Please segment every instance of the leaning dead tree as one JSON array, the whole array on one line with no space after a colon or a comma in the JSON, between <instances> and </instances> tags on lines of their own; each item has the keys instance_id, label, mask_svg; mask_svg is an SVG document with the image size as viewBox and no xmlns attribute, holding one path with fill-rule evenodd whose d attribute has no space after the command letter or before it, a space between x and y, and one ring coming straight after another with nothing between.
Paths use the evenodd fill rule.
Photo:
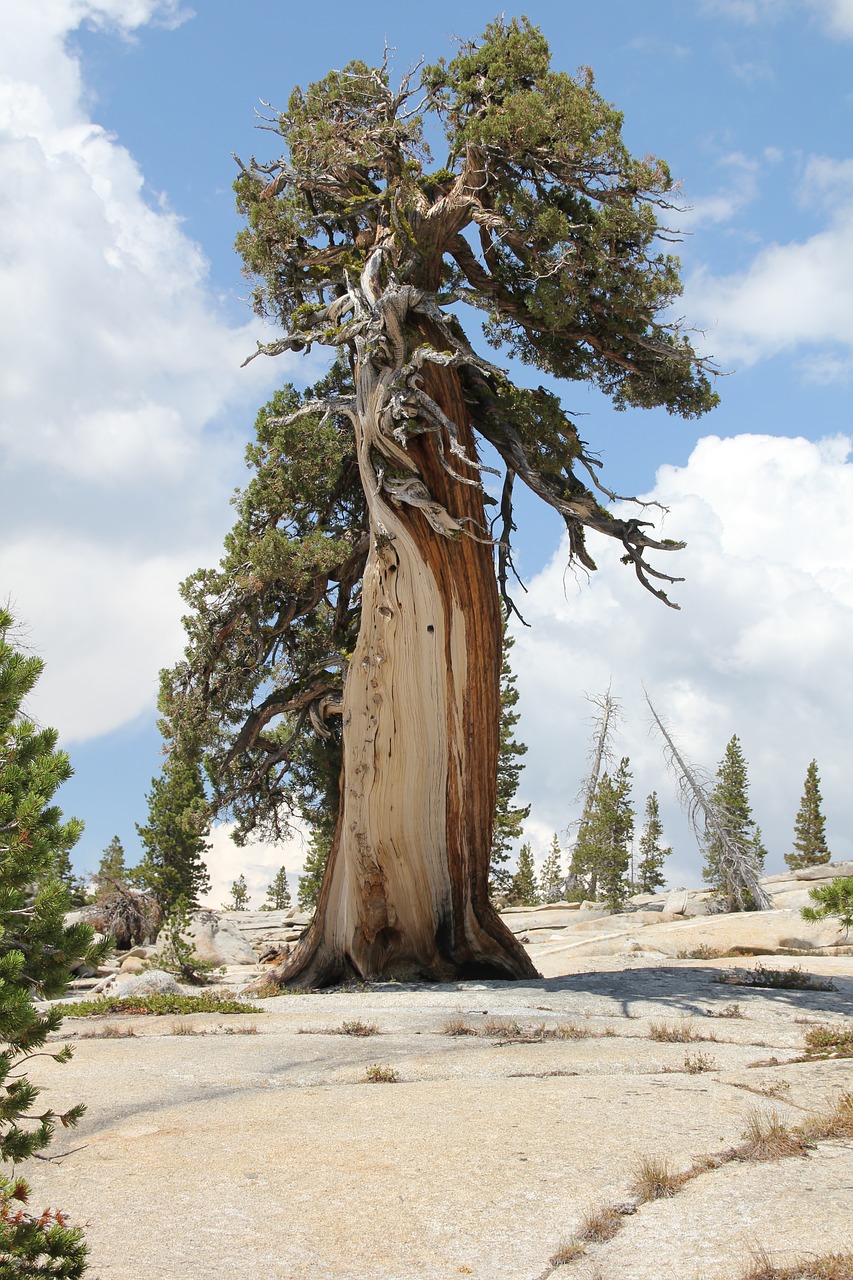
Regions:
<instances>
[{"instance_id":1,"label":"leaning dead tree","mask_svg":"<svg viewBox=\"0 0 853 1280\"><path fill-rule=\"evenodd\" d=\"M644 691L647 704L664 745L664 752L668 765L678 781L680 799L700 846L714 837L721 880L726 885L727 910L742 910L749 905L759 910L769 910L773 902L760 883L760 871L754 843L745 841L739 834L737 818L715 799L711 782L698 767L690 763L679 749L651 701L648 692Z\"/></svg>"},{"instance_id":2,"label":"leaning dead tree","mask_svg":"<svg viewBox=\"0 0 853 1280\"><path fill-rule=\"evenodd\" d=\"M187 659L164 681L163 708L174 735L204 742L218 807L237 821L239 835L278 833L294 811L319 812L324 797L338 814L312 929L278 977L302 986L360 977L530 976L532 963L489 904L487 886L498 755L502 596L511 609L513 486L518 479L564 517L571 557L593 570L586 530L614 539L642 585L668 604L662 585L678 580L649 564L648 554L682 545L653 537L646 518L613 514L593 456L552 390L522 387L476 350L462 325L552 378L592 381L620 407L664 406L682 416L698 416L716 403L703 362L668 316L681 281L656 217L673 185L662 161L632 158L621 138L621 116L595 92L592 77L552 72L546 40L525 20L497 21L447 63L418 69L393 89L387 67L354 63L291 95L287 110L265 117L264 126L284 144L279 158L243 164L236 187L247 227L238 238L259 313L281 325L283 335L258 350L267 357L325 347L337 357L328 379L305 396L284 392L260 418L250 461L255 470L219 569L195 574L184 590L191 608ZM444 125L448 163L432 168L423 129L429 115ZM483 442L499 469L496 481L479 456Z\"/></svg>"}]
</instances>

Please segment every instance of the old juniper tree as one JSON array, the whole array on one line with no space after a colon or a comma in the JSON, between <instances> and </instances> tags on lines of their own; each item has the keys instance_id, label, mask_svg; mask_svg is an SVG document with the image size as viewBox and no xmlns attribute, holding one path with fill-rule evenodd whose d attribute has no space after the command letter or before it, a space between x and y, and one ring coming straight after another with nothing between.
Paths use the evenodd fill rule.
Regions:
<instances>
[{"instance_id":1,"label":"old juniper tree","mask_svg":"<svg viewBox=\"0 0 853 1280\"><path fill-rule=\"evenodd\" d=\"M592 74L553 72L546 40L527 20L496 21L452 58L409 74L395 88L388 67L355 62L292 94L286 108L265 123L280 141L280 155L242 164L236 192L247 225L238 240L259 313L281 326L281 336L259 350L266 355L326 348L337 360L321 386L302 396L287 390L261 416L250 460L254 470L219 569L197 574L188 584L190 648L163 695L184 723L206 740L220 804L244 831L277 833L300 803L292 768L313 731L340 768L336 826L313 926L279 974L281 981L305 985L334 982L346 974L517 977L533 974L531 962L488 902L488 877L498 760L502 593L507 601L514 484L518 479L566 520L571 557L592 570L587 529L615 539L629 568L657 595L668 576L647 565L647 552L678 545L653 539L645 518L613 515L598 484L598 463L552 390L520 385L473 348L478 337L553 379L590 381L622 408L660 407L695 417L715 404L705 368L671 318L680 274L655 214L671 200L672 180L663 161L632 157L621 138L621 114L596 92ZM447 161L434 167L424 138L429 116L446 131ZM481 453L481 443L501 469L494 520Z\"/></svg>"},{"instance_id":2,"label":"old juniper tree","mask_svg":"<svg viewBox=\"0 0 853 1280\"><path fill-rule=\"evenodd\" d=\"M796 870L829 862L831 857L826 841L820 782L816 761L812 760L807 769L803 794L795 822L793 851L785 856L785 861L789 868Z\"/></svg>"}]
</instances>

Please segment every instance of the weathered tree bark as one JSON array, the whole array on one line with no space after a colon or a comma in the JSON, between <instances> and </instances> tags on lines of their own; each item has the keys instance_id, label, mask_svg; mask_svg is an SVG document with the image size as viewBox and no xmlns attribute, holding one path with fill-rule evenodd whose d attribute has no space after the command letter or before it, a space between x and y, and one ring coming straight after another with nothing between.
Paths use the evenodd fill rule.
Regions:
<instances>
[{"instance_id":1,"label":"weathered tree bark","mask_svg":"<svg viewBox=\"0 0 853 1280\"><path fill-rule=\"evenodd\" d=\"M321 986L348 977L446 980L462 977L520 978L537 976L534 965L488 901L487 886L498 759L501 614L481 488L455 479L442 465L435 433L414 436L407 449L428 496L465 529L451 538L437 531L411 498L396 504L378 482L370 447L371 415L381 409L382 392L359 377L359 458L371 515L371 546L363 583L362 626L345 683L343 710L343 764L339 821L314 921L305 939L277 976L292 986ZM422 378L425 390L458 429L459 443L473 462L477 451L456 370L428 365ZM453 457L445 434L445 457Z\"/></svg>"}]
</instances>

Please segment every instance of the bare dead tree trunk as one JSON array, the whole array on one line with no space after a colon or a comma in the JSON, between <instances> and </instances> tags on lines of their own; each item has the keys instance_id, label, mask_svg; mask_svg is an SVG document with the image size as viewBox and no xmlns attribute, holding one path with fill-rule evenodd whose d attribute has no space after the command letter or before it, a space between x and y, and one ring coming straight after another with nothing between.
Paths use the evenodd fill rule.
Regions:
<instances>
[{"instance_id":1,"label":"bare dead tree trunk","mask_svg":"<svg viewBox=\"0 0 853 1280\"><path fill-rule=\"evenodd\" d=\"M705 831L713 832L718 841L720 869L726 884L727 911L742 910L748 894L759 911L772 908L772 901L760 883L759 874L750 850L734 832L728 814L714 799L710 787L702 778L697 768L689 763L676 745L646 692L645 697L655 723L664 741L667 760L678 779L681 800L701 844L702 834L699 818L703 819Z\"/></svg>"}]
</instances>

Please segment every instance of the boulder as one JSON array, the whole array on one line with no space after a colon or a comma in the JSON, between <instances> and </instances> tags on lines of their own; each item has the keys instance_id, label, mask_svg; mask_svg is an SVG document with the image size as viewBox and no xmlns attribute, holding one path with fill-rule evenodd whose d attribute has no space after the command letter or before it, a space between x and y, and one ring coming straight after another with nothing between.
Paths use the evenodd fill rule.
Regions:
<instances>
[{"instance_id":1,"label":"boulder","mask_svg":"<svg viewBox=\"0 0 853 1280\"><path fill-rule=\"evenodd\" d=\"M93 993L118 998L157 994L186 994L186 989L179 984L173 975L162 970L152 969L138 974L114 974L105 979L93 989Z\"/></svg>"},{"instance_id":2,"label":"boulder","mask_svg":"<svg viewBox=\"0 0 853 1280\"><path fill-rule=\"evenodd\" d=\"M231 921L216 911L201 909L191 913L189 925L182 936L192 944L196 958L203 962L218 966L256 964L256 954ZM160 954L169 944L162 933L158 939L156 951Z\"/></svg>"}]
</instances>

